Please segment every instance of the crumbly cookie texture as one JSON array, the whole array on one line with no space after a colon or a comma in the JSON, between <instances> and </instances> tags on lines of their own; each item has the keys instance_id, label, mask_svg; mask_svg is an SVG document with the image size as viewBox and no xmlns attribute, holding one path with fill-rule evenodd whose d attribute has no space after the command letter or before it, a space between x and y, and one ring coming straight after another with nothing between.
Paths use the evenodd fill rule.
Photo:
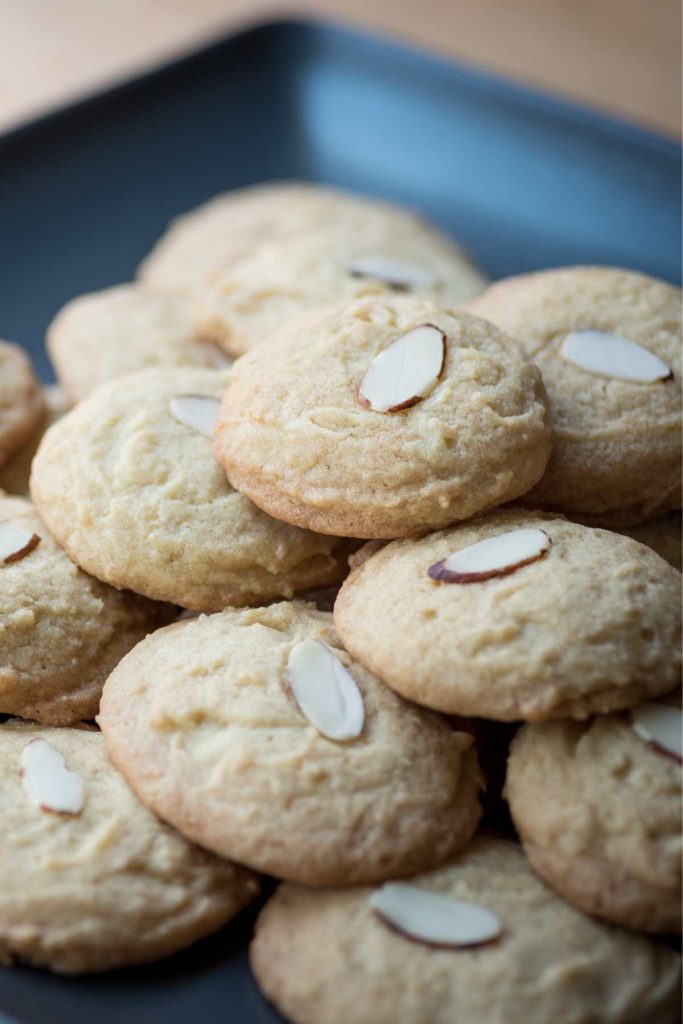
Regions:
<instances>
[{"instance_id":1,"label":"crumbly cookie texture","mask_svg":"<svg viewBox=\"0 0 683 1024\"><path fill-rule=\"evenodd\" d=\"M455 243L408 212L389 209L384 216L371 217L362 232L342 218L326 222L298 237L271 240L260 244L209 278L194 299L194 320L199 335L220 345L236 357L255 347L294 316L309 308L403 292L445 303L462 301L482 291L487 283Z\"/></svg>"},{"instance_id":2,"label":"crumbly cookie texture","mask_svg":"<svg viewBox=\"0 0 683 1024\"><path fill-rule=\"evenodd\" d=\"M401 298L390 300L372 299L302 314L236 364L222 405L214 447L232 482L264 510L284 520L326 533L367 538L388 538L433 530L525 493L542 474L552 448L543 388L537 369L522 356L515 343L486 322L419 299ZM443 334L445 358L439 375L425 397L396 412L380 412L365 405L358 391L377 355L387 352L397 340L423 325Z\"/></svg>"},{"instance_id":3,"label":"crumbly cookie texture","mask_svg":"<svg viewBox=\"0 0 683 1024\"><path fill-rule=\"evenodd\" d=\"M532 866L560 895L589 913L624 926L648 932L672 932L681 930L681 872L682 866L681 765L643 740L634 730L627 715L607 715L582 723L561 721L524 726L513 742L508 763L506 794L516 826Z\"/></svg>"},{"instance_id":4,"label":"crumbly cookie texture","mask_svg":"<svg viewBox=\"0 0 683 1024\"><path fill-rule=\"evenodd\" d=\"M251 872L198 848L160 821L140 803L108 758L103 737L96 730L42 728L33 724L11 721L0 726L0 768L3 790L0 838L0 963L23 962L70 975L137 964L169 955L218 929L258 895L258 881ZM30 795L26 750L32 742L47 742L68 770L81 778L82 809L76 813L57 813L37 805Z\"/></svg>"},{"instance_id":5,"label":"crumbly cookie texture","mask_svg":"<svg viewBox=\"0 0 683 1024\"><path fill-rule=\"evenodd\" d=\"M226 367L229 359L212 344L195 339L188 301L176 293L147 289L138 284L125 284L75 298L62 308L48 328L47 348L57 376L71 402L78 402L102 384L128 373L151 367Z\"/></svg>"},{"instance_id":6,"label":"crumbly cookie texture","mask_svg":"<svg viewBox=\"0 0 683 1024\"><path fill-rule=\"evenodd\" d=\"M113 585L196 610L218 610L228 605L258 604L308 588L336 584L345 574L348 542L316 534L273 520L233 489L211 451L211 435L177 418L172 404L180 396L203 396L215 413L230 372L189 368L144 370L102 386L47 432L34 459L31 487L38 508L56 539L87 572Z\"/></svg>"},{"instance_id":7,"label":"crumbly cookie texture","mask_svg":"<svg viewBox=\"0 0 683 1024\"><path fill-rule=\"evenodd\" d=\"M485 907L499 916L504 930L500 938L474 949L440 949L416 942L387 926L369 907L370 888L316 890L283 883L260 914L250 952L251 965L263 994L294 1024L460 1024L520 1024L547 1024L552 1021L610 1024L676 1023L679 1009L680 961L678 954L647 939L594 921L559 899L534 876L517 844L480 836L448 865L411 881L424 890Z\"/></svg>"},{"instance_id":8,"label":"crumbly cookie texture","mask_svg":"<svg viewBox=\"0 0 683 1024\"><path fill-rule=\"evenodd\" d=\"M469 311L489 319L516 338L541 370L548 395L555 440L553 454L543 479L524 498L532 507L543 506L591 517L605 526L629 525L681 506L681 290L645 275L613 268L575 267L510 278L491 286L483 295L468 304ZM634 382L591 373L562 357L561 346L571 332L590 329L618 335L654 353L672 370L672 378L651 383Z\"/></svg>"},{"instance_id":9,"label":"crumbly cookie texture","mask_svg":"<svg viewBox=\"0 0 683 1024\"><path fill-rule=\"evenodd\" d=\"M58 385L49 385L43 388L44 412L30 436L0 469L0 488L10 494L28 496L30 474L32 461L41 439L47 428L68 411L70 404L62 388Z\"/></svg>"},{"instance_id":10,"label":"crumbly cookie texture","mask_svg":"<svg viewBox=\"0 0 683 1024\"><path fill-rule=\"evenodd\" d=\"M665 515L628 527L616 530L651 548L674 567L680 571L683 567L682 537L681 526L681 511L674 511Z\"/></svg>"},{"instance_id":11,"label":"crumbly cookie texture","mask_svg":"<svg viewBox=\"0 0 683 1024\"><path fill-rule=\"evenodd\" d=\"M126 592L118 591L81 571L55 542L28 500L0 495L0 536L9 525L39 539L35 547L18 560L0 564L0 712L62 726L95 717L103 683L123 655L154 629L171 621L173 609Z\"/></svg>"},{"instance_id":12,"label":"crumbly cookie texture","mask_svg":"<svg viewBox=\"0 0 683 1024\"><path fill-rule=\"evenodd\" d=\"M342 587L334 608L335 626L351 654L403 696L438 710L499 720L540 720L557 717L581 718L635 705L638 701L670 691L680 680L681 657L680 644L681 595L680 574L650 549L629 538L608 531L582 526L546 513L507 508L424 538L394 541L358 564ZM550 539L549 549L538 559L505 575L474 582L448 582L430 577L428 570L456 552L508 532L531 529Z\"/></svg>"},{"instance_id":13,"label":"crumbly cookie texture","mask_svg":"<svg viewBox=\"0 0 683 1024\"><path fill-rule=\"evenodd\" d=\"M257 185L221 194L174 220L138 269L138 275L146 285L158 288L193 292L215 273L220 272L254 250L260 243L278 239L293 239L326 231L330 225L341 225L352 235L376 238L387 223L405 225L417 234L435 230L416 215L402 208L375 199L304 182L284 181ZM462 255L463 279L473 281L462 294L474 295L485 281Z\"/></svg>"},{"instance_id":14,"label":"crumbly cookie texture","mask_svg":"<svg viewBox=\"0 0 683 1024\"><path fill-rule=\"evenodd\" d=\"M411 874L445 861L471 837L481 816L478 795L482 783L471 737L439 718L399 699L341 649L329 615L303 603L289 602L258 609L232 611L178 623L153 635L122 660L107 681L99 721L113 759L143 801L183 833L208 848L270 874L313 885L350 884ZM311 641L324 645L349 672L363 700L364 722L361 734L342 742L326 738L306 717L295 700L289 660L298 644Z\"/></svg>"},{"instance_id":15,"label":"crumbly cookie texture","mask_svg":"<svg viewBox=\"0 0 683 1024\"><path fill-rule=\"evenodd\" d=\"M0 467L4 465L21 447L30 437L43 418L44 408L42 392L34 374L28 358L21 348L8 342L0 341Z\"/></svg>"}]
</instances>

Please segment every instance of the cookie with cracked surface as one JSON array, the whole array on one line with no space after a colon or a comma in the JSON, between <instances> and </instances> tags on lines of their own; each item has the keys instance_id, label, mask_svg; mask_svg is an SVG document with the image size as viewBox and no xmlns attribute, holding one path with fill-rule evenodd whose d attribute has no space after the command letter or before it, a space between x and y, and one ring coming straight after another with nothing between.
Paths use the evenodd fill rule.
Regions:
<instances>
[{"instance_id":1,"label":"cookie with cracked surface","mask_svg":"<svg viewBox=\"0 0 683 1024\"><path fill-rule=\"evenodd\" d=\"M410 214L392 210L383 217L372 217L362 233L344 221L327 223L296 238L275 239L261 244L208 279L194 298L194 320L198 335L216 343L236 357L259 345L267 336L305 309L403 292L445 303L462 301L482 291L487 282L452 241Z\"/></svg>"},{"instance_id":2,"label":"cookie with cracked surface","mask_svg":"<svg viewBox=\"0 0 683 1024\"><path fill-rule=\"evenodd\" d=\"M531 865L550 887L586 912L623 926L653 933L681 931L681 873L682 869L681 764L645 741L634 729L629 714L602 715L587 722L558 721L524 726L514 739L509 757L505 793Z\"/></svg>"},{"instance_id":3,"label":"cookie with cracked surface","mask_svg":"<svg viewBox=\"0 0 683 1024\"><path fill-rule=\"evenodd\" d=\"M581 526L548 513L509 509L495 511L453 528L421 538L393 541L356 566L341 588L334 610L335 626L350 653L406 698L446 712L505 721L587 716L628 707L671 690L680 681L680 635L681 601L680 574L650 549L629 538L608 531Z\"/></svg>"},{"instance_id":4,"label":"cookie with cracked surface","mask_svg":"<svg viewBox=\"0 0 683 1024\"><path fill-rule=\"evenodd\" d=\"M544 476L524 499L532 506L554 508L572 515L591 516L595 522L608 527L637 523L681 506L681 291L665 282L630 271L596 267L573 267L510 278L495 284L466 307L472 312L488 319L515 337L541 370L548 397L556 445Z\"/></svg>"},{"instance_id":5,"label":"cookie with cracked surface","mask_svg":"<svg viewBox=\"0 0 683 1024\"><path fill-rule=\"evenodd\" d=\"M44 412L30 436L0 469L0 488L10 494L28 496L31 466L33 458L45 430L67 412L70 406L65 394L59 385L48 385L43 388Z\"/></svg>"},{"instance_id":6,"label":"cookie with cracked surface","mask_svg":"<svg viewBox=\"0 0 683 1024\"><path fill-rule=\"evenodd\" d=\"M21 447L40 423L44 414L44 406L41 388L34 374L28 357L19 346L0 340L0 466L4 465Z\"/></svg>"},{"instance_id":7,"label":"cookie with cracked surface","mask_svg":"<svg viewBox=\"0 0 683 1024\"><path fill-rule=\"evenodd\" d=\"M436 230L410 211L374 198L298 181L278 181L265 183L220 194L173 221L138 269L138 276L149 287L193 292L214 273L221 271L254 250L260 243L281 239L294 240L302 235L326 231L332 224L343 225L352 234L374 237L388 223L402 225L418 234ZM483 287L484 279L462 253L463 280L471 281L462 294L473 295Z\"/></svg>"},{"instance_id":8,"label":"cookie with cracked surface","mask_svg":"<svg viewBox=\"0 0 683 1024\"><path fill-rule=\"evenodd\" d=\"M575 1024L641 1024L642 1020L675 1024L679 1013L680 957L671 949L589 918L561 900L532 873L518 844L479 836L448 865L410 881L444 907L456 900L474 904L496 915L503 932L487 944L472 948L438 948L410 938L389 926L371 907L372 888L317 890L283 883L261 912L250 951L251 965L262 993L294 1024L462 1024L520 1024L547 1024L551 1021L571 1021Z\"/></svg>"},{"instance_id":9,"label":"cookie with cracked surface","mask_svg":"<svg viewBox=\"0 0 683 1024\"><path fill-rule=\"evenodd\" d=\"M1 712L60 726L95 717L103 683L120 658L152 630L171 621L174 609L113 588L82 572L56 543L28 500L0 495L0 707Z\"/></svg>"},{"instance_id":10,"label":"cookie with cracked surface","mask_svg":"<svg viewBox=\"0 0 683 1024\"><path fill-rule=\"evenodd\" d=\"M195 339L188 301L177 293L147 289L138 284L125 284L77 297L61 309L48 328L46 340L47 348L57 376L72 403L80 401L99 386L117 377L150 367L177 367L186 366L217 368L228 366L230 361L215 345Z\"/></svg>"},{"instance_id":11,"label":"cookie with cracked surface","mask_svg":"<svg viewBox=\"0 0 683 1024\"><path fill-rule=\"evenodd\" d=\"M112 757L144 803L194 841L268 874L317 886L379 880L412 873L443 862L467 842L479 822L481 777L470 735L455 730L441 718L404 702L346 654L335 635L329 613L292 601L258 609L232 610L176 624L149 637L118 665L107 681L99 718ZM316 692L332 714L355 726L342 734L314 713ZM302 660L314 658L308 701L302 690ZM347 710L360 714L352 723L343 716Z\"/></svg>"},{"instance_id":12,"label":"cookie with cracked surface","mask_svg":"<svg viewBox=\"0 0 683 1024\"><path fill-rule=\"evenodd\" d=\"M149 962L180 950L221 927L258 894L258 880L250 871L214 856L192 844L155 817L136 797L109 759L102 734L93 729L53 729L13 721L0 725L0 768L3 796L0 818L0 963L25 963L70 975Z\"/></svg>"},{"instance_id":13,"label":"cookie with cracked surface","mask_svg":"<svg viewBox=\"0 0 683 1024\"><path fill-rule=\"evenodd\" d=\"M368 299L302 314L237 362L221 408L214 448L234 484L267 512L289 522L327 533L366 538L393 538L437 529L525 493L542 475L552 446L540 374L512 341L487 322L416 298Z\"/></svg>"},{"instance_id":14,"label":"cookie with cracked surface","mask_svg":"<svg viewBox=\"0 0 683 1024\"><path fill-rule=\"evenodd\" d=\"M112 585L195 610L212 611L231 605L258 604L305 589L337 583L345 574L348 542L301 530L268 517L231 486L211 451L211 429L230 371L179 368L146 370L119 378L98 389L46 433L33 463L31 489L39 511L56 539L86 571Z\"/></svg>"}]
</instances>

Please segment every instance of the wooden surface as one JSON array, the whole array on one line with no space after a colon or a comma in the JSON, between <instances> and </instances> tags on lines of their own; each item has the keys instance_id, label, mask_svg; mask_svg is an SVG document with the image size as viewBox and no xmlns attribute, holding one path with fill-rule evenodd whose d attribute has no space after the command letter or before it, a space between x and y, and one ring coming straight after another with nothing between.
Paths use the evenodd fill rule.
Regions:
<instances>
[{"instance_id":1,"label":"wooden surface","mask_svg":"<svg viewBox=\"0 0 683 1024\"><path fill-rule=\"evenodd\" d=\"M0 0L0 131L44 111L185 52L233 28L274 16L315 14L387 33L444 54L553 90L674 136L680 133L681 0L297 0L284 6L268 0Z\"/></svg>"}]
</instances>

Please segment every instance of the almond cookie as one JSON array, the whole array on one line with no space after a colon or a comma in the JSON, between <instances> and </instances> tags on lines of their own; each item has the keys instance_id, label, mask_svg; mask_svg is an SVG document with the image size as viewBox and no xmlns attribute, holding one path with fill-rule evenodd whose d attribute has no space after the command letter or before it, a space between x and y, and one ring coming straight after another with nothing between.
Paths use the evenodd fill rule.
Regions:
<instances>
[{"instance_id":1,"label":"almond cookie","mask_svg":"<svg viewBox=\"0 0 683 1024\"><path fill-rule=\"evenodd\" d=\"M70 405L61 387L57 385L50 385L43 388L44 413L29 437L22 445L0 469L0 489L12 494L28 496L30 474L32 461L40 441L47 428L68 411Z\"/></svg>"},{"instance_id":2,"label":"almond cookie","mask_svg":"<svg viewBox=\"0 0 683 1024\"><path fill-rule=\"evenodd\" d=\"M54 540L27 500L0 495L0 713L11 714L55 725L64 725L95 717L104 680L123 655L155 628L171 621L174 609L110 587L80 570Z\"/></svg>"},{"instance_id":3,"label":"almond cookie","mask_svg":"<svg viewBox=\"0 0 683 1024\"><path fill-rule=\"evenodd\" d=\"M367 538L392 538L436 529L524 494L542 475L552 447L540 374L512 341L487 322L411 297L390 300L371 299L302 314L237 363L223 402L216 433L215 450L233 484L271 515L320 532Z\"/></svg>"},{"instance_id":4,"label":"almond cookie","mask_svg":"<svg viewBox=\"0 0 683 1024\"><path fill-rule=\"evenodd\" d=\"M442 711L506 721L564 717L581 718L626 707L673 689L680 680L681 575L650 549L629 538L537 512L499 510L453 528L416 540L394 541L357 565L342 587L334 608L335 626L351 654L403 696Z\"/></svg>"},{"instance_id":5,"label":"almond cookie","mask_svg":"<svg viewBox=\"0 0 683 1024\"><path fill-rule=\"evenodd\" d=\"M375 890L365 887L321 891L290 884L281 885L259 916L250 952L251 965L263 994L294 1024L532 1024L642 1024L646 1021L677 1024L681 967L678 953L646 939L592 920L557 898L533 874L517 844L481 836L445 867L403 883L391 883Z\"/></svg>"},{"instance_id":6,"label":"almond cookie","mask_svg":"<svg viewBox=\"0 0 683 1024\"><path fill-rule=\"evenodd\" d=\"M29 437L41 421L44 414L44 406L40 386L34 375L28 358L20 347L0 340L0 466L4 465Z\"/></svg>"},{"instance_id":7,"label":"almond cookie","mask_svg":"<svg viewBox=\"0 0 683 1024\"><path fill-rule=\"evenodd\" d=\"M552 458L540 483L525 498L525 503L590 517L599 525L629 525L681 506L681 290L645 275L613 268L579 267L542 272L501 281L467 306L474 314L485 317L516 338L541 371L548 394L555 440Z\"/></svg>"},{"instance_id":8,"label":"almond cookie","mask_svg":"<svg viewBox=\"0 0 683 1024\"><path fill-rule=\"evenodd\" d=\"M259 882L250 871L201 850L160 821L140 803L108 757L103 736L93 729L50 729L13 721L0 726L0 769L3 795L0 836L0 963L27 963L69 975L144 963L175 952L218 929L257 896Z\"/></svg>"},{"instance_id":9,"label":"almond cookie","mask_svg":"<svg viewBox=\"0 0 683 1024\"><path fill-rule=\"evenodd\" d=\"M683 567L682 537L681 528L681 511L673 511L665 515L617 531L625 534L653 549L663 558L680 571Z\"/></svg>"},{"instance_id":10,"label":"almond cookie","mask_svg":"<svg viewBox=\"0 0 683 1024\"><path fill-rule=\"evenodd\" d=\"M351 235L364 236L375 241L386 231L396 227L422 238L427 231L449 247L450 259L459 260L462 276L462 297L474 295L483 288L485 281L461 251L412 212L376 199L303 182L288 181L267 183L236 190L219 195L193 210L175 219L139 268L138 275L148 286L192 292L215 272L221 271L263 242L279 239L293 240L304 234L311 236L328 231L331 226L339 226ZM381 250L363 254L374 257L385 255Z\"/></svg>"},{"instance_id":11,"label":"almond cookie","mask_svg":"<svg viewBox=\"0 0 683 1024\"><path fill-rule=\"evenodd\" d=\"M72 403L78 402L100 385L125 374L150 367L225 367L230 361L212 344L195 339L187 300L175 293L149 290L135 284L126 284L72 299L57 315L48 328L46 343L57 376Z\"/></svg>"},{"instance_id":12,"label":"almond cookie","mask_svg":"<svg viewBox=\"0 0 683 1024\"><path fill-rule=\"evenodd\" d=\"M506 794L516 826L532 866L560 895L589 913L623 926L654 933L681 931L682 821L681 817L680 708L648 703L628 714L606 715L584 722L558 721L523 727L513 742L508 764ZM678 749L674 751L657 743L657 723L678 735ZM650 719L656 724L653 731L648 730Z\"/></svg>"},{"instance_id":13,"label":"almond cookie","mask_svg":"<svg viewBox=\"0 0 683 1024\"><path fill-rule=\"evenodd\" d=\"M211 277L196 295L194 311L197 334L218 344L236 357L261 343L268 334L283 326L295 315L309 308L402 292L446 302L457 302L481 292L486 282L465 258L461 250L449 239L408 214L393 211L384 218L372 218L361 233L344 222L322 225L317 231L294 238L277 239L259 245Z\"/></svg>"},{"instance_id":14,"label":"almond cookie","mask_svg":"<svg viewBox=\"0 0 683 1024\"><path fill-rule=\"evenodd\" d=\"M470 838L480 817L480 773L470 735L455 730L443 719L403 702L341 649L329 614L295 601L242 611L232 610L175 624L151 636L121 661L107 681L99 718L112 758L143 802L187 836L211 850L278 877L318 886L373 881L412 873L444 862Z\"/></svg>"},{"instance_id":15,"label":"almond cookie","mask_svg":"<svg viewBox=\"0 0 683 1024\"><path fill-rule=\"evenodd\" d=\"M188 368L146 370L117 379L98 389L46 433L34 461L31 486L38 509L58 541L86 571L110 584L196 610L218 610L228 605L259 604L303 589L334 584L345 575L348 542L303 531L270 518L232 488L211 450L211 434L229 372Z\"/></svg>"}]
</instances>

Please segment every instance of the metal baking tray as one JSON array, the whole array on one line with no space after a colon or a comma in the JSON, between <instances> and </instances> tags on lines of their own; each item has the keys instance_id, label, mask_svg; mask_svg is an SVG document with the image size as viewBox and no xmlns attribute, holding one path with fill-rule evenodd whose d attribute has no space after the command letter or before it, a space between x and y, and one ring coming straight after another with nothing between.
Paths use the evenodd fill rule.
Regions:
<instances>
[{"instance_id":1,"label":"metal baking tray","mask_svg":"<svg viewBox=\"0 0 683 1024\"><path fill-rule=\"evenodd\" d=\"M327 24L284 21L249 29L186 58L0 137L0 335L27 346L45 380L52 378L43 345L44 329L58 308L74 295L130 279L137 264L172 217L222 190L268 179L293 177L326 182L415 206L462 241L492 278L570 262L618 264L679 282L681 271L681 157L676 143L551 97L394 44ZM246 912L231 926L185 953L145 968L69 980L26 968L0 970L0 1020L33 1024L157 1024L270 1024L281 1019L258 995L245 956L254 912Z\"/></svg>"}]
</instances>

